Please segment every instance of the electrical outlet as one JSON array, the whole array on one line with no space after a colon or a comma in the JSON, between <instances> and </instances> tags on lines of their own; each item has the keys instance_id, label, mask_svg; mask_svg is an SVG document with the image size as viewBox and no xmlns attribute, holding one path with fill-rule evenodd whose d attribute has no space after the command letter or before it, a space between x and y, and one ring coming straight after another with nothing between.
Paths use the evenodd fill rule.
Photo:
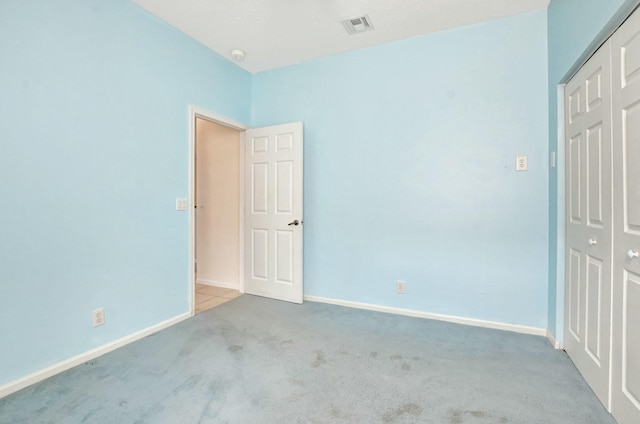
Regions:
<instances>
[{"instance_id":1,"label":"electrical outlet","mask_svg":"<svg viewBox=\"0 0 640 424\"><path fill-rule=\"evenodd\" d=\"M398 294L405 294L405 282L400 280L399 279L396 283L396 289Z\"/></svg>"},{"instance_id":2,"label":"electrical outlet","mask_svg":"<svg viewBox=\"0 0 640 424\"><path fill-rule=\"evenodd\" d=\"M96 327L101 326L105 324L105 315L104 308L100 308L92 311L93 323L93 327Z\"/></svg>"},{"instance_id":3,"label":"electrical outlet","mask_svg":"<svg viewBox=\"0 0 640 424\"><path fill-rule=\"evenodd\" d=\"M516 171L527 171L528 169L528 157L526 156L516 156Z\"/></svg>"}]
</instances>

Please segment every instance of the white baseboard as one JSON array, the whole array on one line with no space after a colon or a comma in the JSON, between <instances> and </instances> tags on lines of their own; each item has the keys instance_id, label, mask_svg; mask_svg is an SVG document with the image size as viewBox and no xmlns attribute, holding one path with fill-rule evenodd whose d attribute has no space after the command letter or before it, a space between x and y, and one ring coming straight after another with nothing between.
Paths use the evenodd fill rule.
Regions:
<instances>
[{"instance_id":1,"label":"white baseboard","mask_svg":"<svg viewBox=\"0 0 640 424\"><path fill-rule=\"evenodd\" d=\"M431 313L421 311L356 302L313 296L304 296L304 300L314 302L324 303L347 307L408 316L449 322L472 326L502 330L531 335L543 336L547 336L547 330L542 328L526 326L461 317Z\"/></svg>"},{"instance_id":2,"label":"white baseboard","mask_svg":"<svg viewBox=\"0 0 640 424\"><path fill-rule=\"evenodd\" d=\"M142 330L96 348L57 363L51 366L27 375L18 379L0 386L0 399L24 388L74 367L101 356L118 348L143 338L180 322L190 317L190 313L185 313Z\"/></svg>"},{"instance_id":3,"label":"white baseboard","mask_svg":"<svg viewBox=\"0 0 640 424\"><path fill-rule=\"evenodd\" d=\"M559 341L555 339L554 335L548 330L546 332L546 337L554 348L554 349L558 350L562 348L562 347Z\"/></svg>"},{"instance_id":4,"label":"white baseboard","mask_svg":"<svg viewBox=\"0 0 640 424\"><path fill-rule=\"evenodd\" d=\"M232 283L212 280L202 279L197 279L195 283L199 284L224 288L239 290L239 285L236 283Z\"/></svg>"}]
</instances>

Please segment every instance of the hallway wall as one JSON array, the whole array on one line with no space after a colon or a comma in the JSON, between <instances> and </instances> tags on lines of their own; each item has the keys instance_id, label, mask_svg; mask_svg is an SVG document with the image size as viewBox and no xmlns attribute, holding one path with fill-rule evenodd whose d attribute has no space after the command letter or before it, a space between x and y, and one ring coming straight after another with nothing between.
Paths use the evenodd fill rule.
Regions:
<instances>
[{"instance_id":1,"label":"hallway wall","mask_svg":"<svg viewBox=\"0 0 640 424\"><path fill-rule=\"evenodd\" d=\"M196 215L196 236L197 278L199 283L213 283L239 286L239 203L240 189L239 185L240 135L239 131L222 125L198 118L196 122L196 200L197 204Z\"/></svg>"}]
</instances>

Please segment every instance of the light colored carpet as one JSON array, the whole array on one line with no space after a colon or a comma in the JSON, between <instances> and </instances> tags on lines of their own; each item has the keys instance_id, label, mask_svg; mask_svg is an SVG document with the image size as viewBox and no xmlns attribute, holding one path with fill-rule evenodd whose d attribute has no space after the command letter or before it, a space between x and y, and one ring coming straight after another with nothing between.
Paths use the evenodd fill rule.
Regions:
<instances>
[{"instance_id":1,"label":"light colored carpet","mask_svg":"<svg viewBox=\"0 0 640 424\"><path fill-rule=\"evenodd\" d=\"M313 303L296 305L245 295L175 326L0 400L0 423L148 423L159 424L222 423L238 424L315 423L419 423L472 424L505 423L611 424L616 423L598 401L563 351L555 351L545 338Z\"/></svg>"}]
</instances>

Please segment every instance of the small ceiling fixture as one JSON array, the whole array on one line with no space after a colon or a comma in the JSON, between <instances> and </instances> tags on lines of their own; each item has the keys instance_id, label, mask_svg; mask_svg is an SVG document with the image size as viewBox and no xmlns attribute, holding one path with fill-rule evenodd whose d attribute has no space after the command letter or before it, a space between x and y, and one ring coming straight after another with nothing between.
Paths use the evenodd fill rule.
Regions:
<instances>
[{"instance_id":1,"label":"small ceiling fixture","mask_svg":"<svg viewBox=\"0 0 640 424\"><path fill-rule=\"evenodd\" d=\"M231 50L230 54L233 59L238 62L242 62L245 58L246 53L243 50L239 49L235 49Z\"/></svg>"},{"instance_id":2,"label":"small ceiling fixture","mask_svg":"<svg viewBox=\"0 0 640 424\"><path fill-rule=\"evenodd\" d=\"M363 32L374 29L374 28L368 15L361 16L347 19L341 21L346 30L350 35Z\"/></svg>"}]
</instances>

